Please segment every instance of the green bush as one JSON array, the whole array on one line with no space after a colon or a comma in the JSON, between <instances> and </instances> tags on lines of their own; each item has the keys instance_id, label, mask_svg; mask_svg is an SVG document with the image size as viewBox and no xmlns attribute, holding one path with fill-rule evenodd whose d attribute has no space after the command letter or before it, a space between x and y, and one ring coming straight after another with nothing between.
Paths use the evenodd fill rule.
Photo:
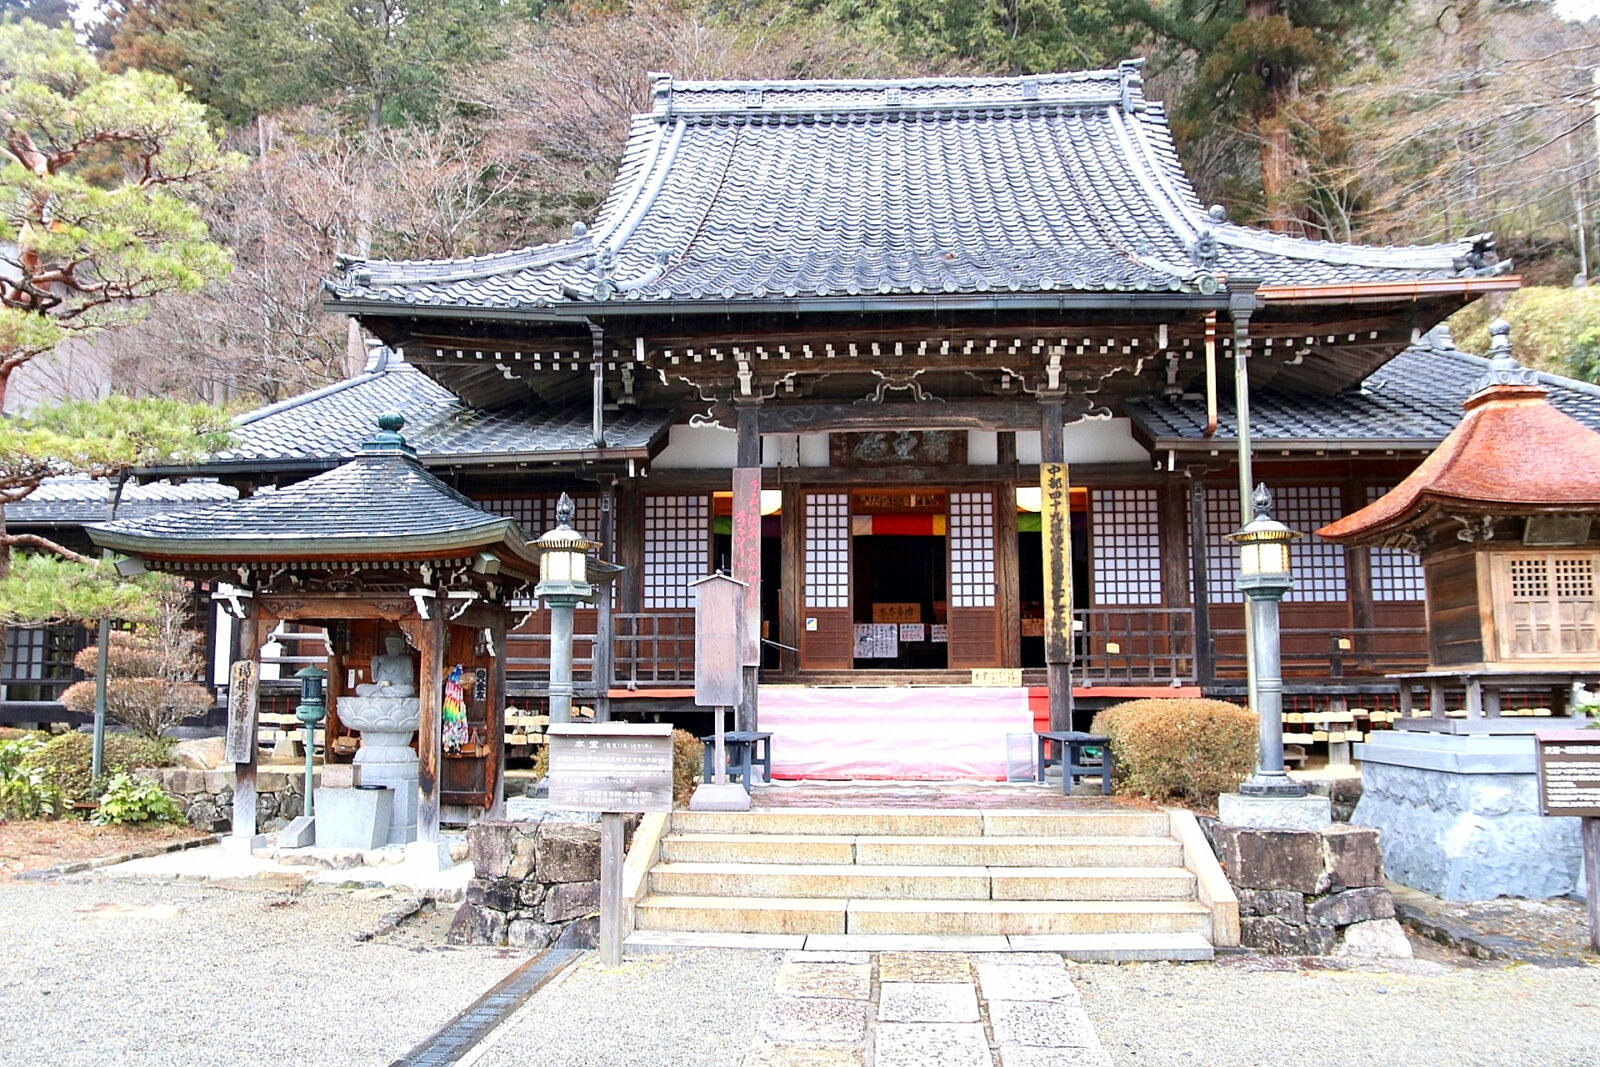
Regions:
<instances>
[{"instance_id":1,"label":"green bush","mask_svg":"<svg viewBox=\"0 0 1600 1067\"><path fill-rule=\"evenodd\" d=\"M29 763L29 757L45 746L43 735L31 732L0 741L0 819L28 819L59 816L65 808L65 802L50 776L44 770Z\"/></svg>"},{"instance_id":2,"label":"green bush","mask_svg":"<svg viewBox=\"0 0 1600 1067\"><path fill-rule=\"evenodd\" d=\"M26 766L41 770L67 803L91 802L98 799L92 778L92 736L86 733L73 732L56 736L26 756ZM107 776L130 772L139 768L164 766L169 763L172 741L154 740L127 733L108 733L105 738L103 774Z\"/></svg>"},{"instance_id":3,"label":"green bush","mask_svg":"<svg viewBox=\"0 0 1600 1067\"><path fill-rule=\"evenodd\" d=\"M701 779L703 767L704 744L688 731L676 728L673 732L673 794L676 804L687 805Z\"/></svg>"},{"instance_id":4,"label":"green bush","mask_svg":"<svg viewBox=\"0 0 1600 1067\"><path fill-rule=\"evenodd\" d=\"M173 799L151 778L120 773L112 777L91 820L99 826L149 822L178 823L184 821L183 813Z\"/></svg>"},{"instance_id":5,"label":"green bush","mask_svg":"<svg viewBox=\"0 0 1600 1067\"><path fill-rule=\"evenodd\" d=\"M1093 719L1092 732L1107 736L1115 763L1114 782L1117 792L1143 796L1156 801L1181 800L1210 806L1219 793L1234 789L1251 773L1256 759L1257 717L1244 707L1221 701L1202 699L1150 699L1123 703L1103 710Z\"/></svg>"}]
</instances>

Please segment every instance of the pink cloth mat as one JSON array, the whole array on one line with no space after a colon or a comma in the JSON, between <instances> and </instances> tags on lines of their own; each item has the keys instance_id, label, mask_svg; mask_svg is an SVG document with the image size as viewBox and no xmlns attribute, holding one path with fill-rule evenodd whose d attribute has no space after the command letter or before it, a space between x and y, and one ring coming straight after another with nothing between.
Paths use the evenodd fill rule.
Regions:
<instances>
[{"instance_id":1,"label":"pink cloth mat","mask_svg":"<svg viewBox=\"0 0 1600 1067\"><path fill-rule=\"evenodd\" d=\"M798 686L761 686L759 696L759 728L771 732L772 775L779 778L942 780L958 778L1004 780L1007 772L1007 734L1033 735L1033 720L1026 688L950 687L813 688Z\"/></svg>"}]
</instances>

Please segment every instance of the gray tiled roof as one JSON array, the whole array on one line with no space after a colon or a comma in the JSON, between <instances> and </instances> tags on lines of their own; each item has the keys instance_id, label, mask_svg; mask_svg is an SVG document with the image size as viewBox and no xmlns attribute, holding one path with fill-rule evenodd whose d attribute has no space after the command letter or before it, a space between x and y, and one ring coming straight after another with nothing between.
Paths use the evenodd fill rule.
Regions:
<instances>
[{"instance_id":1,"label":"gray tiled roof","mask_svg":"<svg viewBox=\"0 0 1600 1067\"><path fill-rule=\"evenodd\" d=\"M109 516L110 497L115 488L114 481L71 475L47 479L23 500L6 506L6 521L10 524L80 524L106 520ZM118 513L123 518L174 511L190 510L237 498L236 489L208 480L194 480L178 483L160 481L142 485L129 481L123 487Z\"/></svg>"},{"instance_id":2,"label":"gray tiled roof","mask_svg":"<svg viewBox=\"0 0 1600 1067\"><path fill-rule=\"evenodd\" d=\"M294 484L200 510L156 515L88 527L95 543L123 551L189 553L217 558L242 558L251 554L298 554L311 550L325 555L402 553L407 549L462 547L492 543L509 534L519 545L526 539L513 520L489 513L423 469L415 457L392 447L369 450L339 467Z\"/></svg>"},{"instance_id":3,"label":"gray tiled roof","mask_svg":"<svg viewBox=\"0 0 1600 1067\"><path fill-rule=\"evenodd\" d=\"M1451 432L1463 416L1462 404L1488 366L1488 360L1456 349L1447 330L1438 329L1382 367L1353 390L1329 396L1288 394L1265 389L1252 394L1250 403L1252 440L1276 448L1376 445L1431 448ZM1128 401L1123 411L1161 449L1236 439L1231 386L1219 400L1219 427L1210 442L1203 438L1206 418L1204 398L1154 396ZM1540 372L1554 406L1589 427L1600 430L1600 386Z\"/></svg>"},{"instance_id":4,"label":"gray tiled roof","mask_svg":"<svg viewBox=\"0 0 1600 1067\"><path fill-rule=\"evenodd\" d=\"M1145 100L1136 63L1116 69L1029 77L825 82L685 82L656 75L653 111L634 119L614 186L592 227L551 245L462 260L352 262L329 285L332 306L356 310L386 303L520 310L643 301L706 302L825 297L905 297L1081 291L1197 291L1202 273L1262 278L1267 285L1309 285L1438 278L1498 271L1486 239L1423 247L1379 248L1316 242L1233 225L1207 215L1182 170L1161 105Z\"/></svg>"},{"instance_id":5,"label":"gray tiled roof","mask_svg":"<svg viewBox=\"0 0 1600 1067\"><path fill-rule=\"evenodd\" d=\"M627 409L605 415L606 450L596 450L592 442L592 411L587 405L571 408L476 410L430 379L391 355L363 374L243 415L233 425L234 444L198 469L229 468L269 469L326 467L358 453L371 432L376 414L397 411L407 419L406 435L426 465L441 465L491 456L495 460L645 455L673 422L672 412Z\"/></svg>"}]
</instances>

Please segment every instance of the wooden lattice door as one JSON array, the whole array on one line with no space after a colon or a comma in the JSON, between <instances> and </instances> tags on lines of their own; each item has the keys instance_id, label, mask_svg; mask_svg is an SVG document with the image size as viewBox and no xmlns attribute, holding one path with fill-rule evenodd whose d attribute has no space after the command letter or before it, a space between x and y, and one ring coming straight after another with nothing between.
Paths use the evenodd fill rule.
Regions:
<instances>
[{"instance_id":1,"label":"wooden lattice door","mask_svg":"<svg viewBox=\"0 0 1600 1067\"><path fill-rule=\"evenodd\" d=\"M1600 647L1600 634L1597 619L1595 562L1597 558L1594 554L1548 553L1533 555L1504 555L1497 558L1496 580L1501 654L1506 660L1568 656L1595 656Z\"/></svg>"},{"instance_id":2,"label":"wooden lattice door","mask_svg":"<svg viewBox=\"0 0 1600 1067\"><path fill-rule=\"evenodd\" d=\"M948 624L948 666L954 669L996 667L1000 665L999 619L996 600L995 492L989 490L950 492L948 528L949 579Z\"/></svg>"},{"instance_id":3,"label":"wooden lattice door","mask_svg":"<svg viewBox=\"0 0 1600 1067\"><path fill-rule=\"evenodd\" d=\"M809 492L804 495L804 577L800 656L802 670L845 670L853 667L854 635L850 598L851 517L848 492Z\"/></svg>"}]
</instances>

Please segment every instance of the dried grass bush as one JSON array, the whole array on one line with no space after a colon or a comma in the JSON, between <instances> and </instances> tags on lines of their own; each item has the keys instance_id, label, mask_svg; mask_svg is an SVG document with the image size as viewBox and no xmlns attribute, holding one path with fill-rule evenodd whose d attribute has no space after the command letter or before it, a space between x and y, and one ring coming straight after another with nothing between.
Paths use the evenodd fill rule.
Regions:
<instances>
[{"instance_id":1,"label":"dried grass bush","mask_svg":"<svg viewBox=\"0 0 1600 1067\"><path fill-rule=\"evenodd\" d=\"M1103 710L1093 719L1092 732L1107 736L1115 762L1114 783L1117 792L1142 796L1160 802L1175 800L1210 806L1220 793L1234 789L1253 771L1257 748L1257 716L1247 709L1224 701L1204 699L1157 699L1130 701Z\"/></svg>"},{"instance_id":2,"label":"dried grass bush","mask_svg":"<svg viewBox=\"0 0 1600 1067\"><path fill-rule=\"evenodd\" d=\"M673 732L673 793L675 802L680 805L687 805L701 779L703 768L704 744L688 731L676 728Z\"/></svg>"},{"instance_id":3,"label":"dried grass bush","mask_svg":"<svg viewBox=\"0 0 1600 1067\"><path fill-rule=\"evenodd\" d=\"M205 667L201 649L202 635L190 625L191 613L183 592L173 589L162 592L155 617L130 631L111 631L108 650L107 715L146 738L157 739L187 719L205 714L215 705L211 691L194 681ZM68 710L91 715L97 697L94 675L98 668L98 645L90 645L74 657L75 666L90 676L90 680L75 683L62 693L61 702Z\"/></svg>"}]
</instances>

